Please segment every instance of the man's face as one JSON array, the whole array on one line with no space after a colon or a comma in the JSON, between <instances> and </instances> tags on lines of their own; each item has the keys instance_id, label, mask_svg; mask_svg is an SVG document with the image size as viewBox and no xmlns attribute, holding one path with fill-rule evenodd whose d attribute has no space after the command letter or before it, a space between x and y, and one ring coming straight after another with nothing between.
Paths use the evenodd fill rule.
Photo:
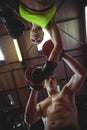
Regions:
<instances>
[{"instance_id":1,"label":"man's face","mask_svg":"<svg viewBox=\"0 0 87 130\"><path fill-rule=\"evenodd\" d=\"M54 76L56 75L52 75L48 77L44 82L44 87L48 89L49 90L58 88L57 87L57 83L58 85L56 77Z\"/></svg>"},{"instance_id":2,"label":"man's face","mask_svg":"<svg viewBox=\"0 0 87 130\"><path fill-rule=\"evenodd\" d=\"M41 27L37 26L36 28L32 28L32 30L30 32L30 37L31 41L33 44L37 44L41 43L43 39L44 33Z\"/></svg>"}]
</instances>

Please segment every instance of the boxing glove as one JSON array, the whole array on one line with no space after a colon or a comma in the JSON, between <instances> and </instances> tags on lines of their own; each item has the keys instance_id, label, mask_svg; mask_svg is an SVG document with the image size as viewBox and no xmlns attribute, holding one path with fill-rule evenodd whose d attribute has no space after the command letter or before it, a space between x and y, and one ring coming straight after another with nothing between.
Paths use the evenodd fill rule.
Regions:
<instances>
[{"instance_id":1,"label":"boxing glove","mask_svg":"<svg viewBox=\"0 0 87 130\"><path fill-rule=\"evenodd\" d=\"M29 67L31 68L26 69L25 74L25 80L26 80L30 90L41 90L43 87L42 83L35 83L32 79L32 74L31 76L33 69L36 67L31 67L33 68Z\"/></svg>"},{"instance_id":2,"label":"boxing glove","mask_svg":"<svg viewBox=\"0 0 87 130\"><path fill-rule=\"evenodd\" d=\"M54 70L57 65L57 63L49 61L45 63L43 67L39 67L35 68L32 72L32 80L36 83L40 83L46 79L49 75L53 73Z\"/></svg>"},{"instance_id":3,"label":"boxing glove","mask_svg":"<svg viewBox=\"0 0 87 130\"><path fill-rule=\"evenodd\" d=\"M0 14L2 21L4 24L10 36L14 39L16 39L20 37L23 33L25 29L25 27L23 23L20 21L16 19L18 18L13 17L13 13L14 13L12 9L8 8L7 9L6 13L4 10L4 12L0 12Z\"/></svg>"}]
</instances>

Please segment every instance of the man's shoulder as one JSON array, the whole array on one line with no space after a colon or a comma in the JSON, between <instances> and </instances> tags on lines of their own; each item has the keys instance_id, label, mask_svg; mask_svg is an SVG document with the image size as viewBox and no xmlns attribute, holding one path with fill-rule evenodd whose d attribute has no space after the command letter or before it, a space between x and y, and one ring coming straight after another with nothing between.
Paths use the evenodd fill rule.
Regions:
<instances>
[{"instance_id":1,"label":"man's shoulder","mask_svg":"<svg viewBox=\"0 0 87 130\"><path fill-rule=\"evenodd\" d=\"M64 85L61 91L61 93L72 94L73 94L70 88L71 87L66 85L68 84Z\"/></svg>"},{"instance_id":2,"label":"man's shoulder","mask_svg":"<svg viewBox=\"0 0 87 130\"><path fill-rule=\"evenodd\" d=\"M51 100L50 96L49 98L48 96L47 98L43 100L40 102L39 103L40 106L44 106L48 104L50 104Z\"/></svg>"}]
</instances>

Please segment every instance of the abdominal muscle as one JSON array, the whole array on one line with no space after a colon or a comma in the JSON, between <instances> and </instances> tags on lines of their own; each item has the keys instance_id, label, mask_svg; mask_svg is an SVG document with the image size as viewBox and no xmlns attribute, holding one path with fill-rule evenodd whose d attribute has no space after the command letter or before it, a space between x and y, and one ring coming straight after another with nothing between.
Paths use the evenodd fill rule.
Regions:
<instances>
[{"instance_id":1,"label":"abdominal muscle","mask_svg":"<svg viewBox=\"0 0 87 130\"><path fill-rule=\"evenodd\" d=\"M48 112L45 124L45 130L73 130L71 129L76 130L80 130L78 125L77 118L77 114L75 110L76 109L70 106L67 107L67 103L65 107L64 104L55 104L55 103L51 106L53 107L48 108L48 111L50 112Z\"/></svg>"}]
</instances>

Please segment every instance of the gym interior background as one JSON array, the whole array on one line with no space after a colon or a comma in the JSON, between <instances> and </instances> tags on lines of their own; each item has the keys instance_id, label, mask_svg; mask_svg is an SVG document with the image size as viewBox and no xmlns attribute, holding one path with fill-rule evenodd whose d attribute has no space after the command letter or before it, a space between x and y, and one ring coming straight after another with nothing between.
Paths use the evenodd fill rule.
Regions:
<instances>
[{"instance_id":1,"label":"gym interior background","mask_svg":"<svg viewBox=\"0 0 87 130\"><path fill-rule=\"evenodd\" d=\"M1 51L4 55L4 60L0 59L0 129L5 130L29 130L30 128L24 122L24 117L23 119L25 106L30 92L28 88L28 85L25 80L24 73L27 68L27 67L34 66L38 66L43 65L43 63L47 60L45 56L43 55L42 51L39 51L36 45L32 45L32 44L29 38L29 34L31 26L31 23L28 22L22 19L21 20L25 25L25 30L22 36L17 39L18 43L22 56L22 61L19 61L19 59L17 53L15 49L14 42L12 38L8 33L1 19L0 20L0 54L1 56ZM57 10L56 18L56 22L60 30L60 31L62 38L64 50L87 68L87 44L86 23L85 6L87 5L87 1L85 0L56 0ZM79 118L78 119L82 130L87 130L87 78L84 83L82 88L80 89L76 95L76 103L77 105ZM57 75L58 82L60 83L61 87L67 82L72 75L73 73L68 67L62 60L59 60L58 63L57 68L54 70ZM9 6L17 11L18 11L18 6L19 0L6 0ZM42 89L40 93L39 92L38 102L40 101L47 96L45 89ZM31 129L35 130L39 129L39 128L41 124L39 121L38 123L34 124L32 128Z\"/></svg>"}]
</instances>

